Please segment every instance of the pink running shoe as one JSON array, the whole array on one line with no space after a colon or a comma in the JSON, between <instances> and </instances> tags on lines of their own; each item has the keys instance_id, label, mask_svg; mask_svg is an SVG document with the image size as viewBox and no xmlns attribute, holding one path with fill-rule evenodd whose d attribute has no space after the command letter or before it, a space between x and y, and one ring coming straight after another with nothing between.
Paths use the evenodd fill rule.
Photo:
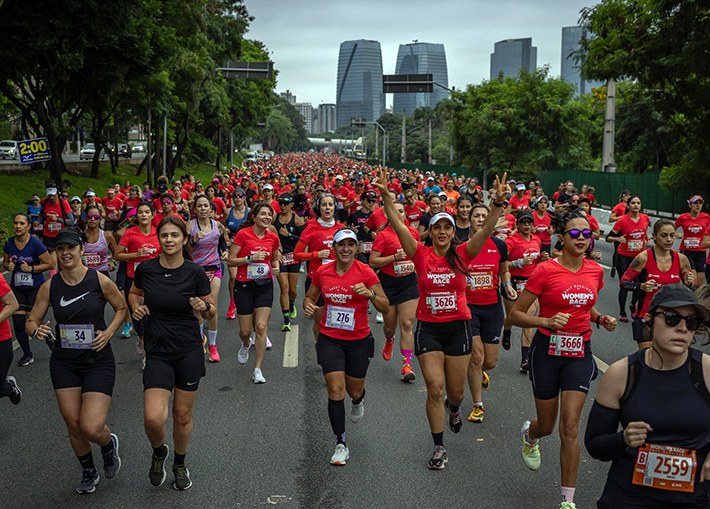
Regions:
<instances>
[{"instance_id":1,"label":"pink running shoe","mask_svg":"<svg viewBox=\"0 0 710 509\"><path fill-rule=\"evenodd\" d=\"M208 346L209 354L209 361L212 362L218 362L220 361L220 357L217 350L216 345L210 345Z\"/></svg>"},{"instance_id":2,"label":"pink running shoe","mask_svg":"<svg viewBox=\"0 0 710 509\"><path fill-rule=\"evenodd\" d=\"M236 313L236 305L235 303L231 303L228 308L227 315L227 319L231 319L229 320L235 319Z\"/></svg>"}]
</instances>

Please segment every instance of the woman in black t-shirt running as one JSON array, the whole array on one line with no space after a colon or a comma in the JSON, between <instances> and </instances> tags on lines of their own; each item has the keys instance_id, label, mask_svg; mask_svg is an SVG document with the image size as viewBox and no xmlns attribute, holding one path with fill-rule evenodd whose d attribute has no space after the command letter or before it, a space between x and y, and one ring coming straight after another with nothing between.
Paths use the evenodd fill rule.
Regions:
<instances>
[{"instance_id":1,"label":"woman in black t-shirt running","mask_svg":"<svg viewBox=\"0 0 710 509\"><path fill-rule=\"evenodd\" d=\"M145 337L146 364L143 375L144 391L144 426L153 450L149 479L154 486L160 486L166 478L165 463L169 450L164 443L166 422L171 395L174 391L173 410L173 437L175 450L173 470L175 478L173 486L176 490L188 490L192 484L188 470L185 466L185 457L193 426L192 413L200 378L205 375L204 358L198 320L194 313L199 312L206 321L216 314L216 307L211 294L209 281L203 268L190 260L187 229L183 221L175 216L163 219L156 230L162 252L160 256L141 263L137 269L129 300L135 320L140 320L146 316Z\"/></svg>"}]
</instances>

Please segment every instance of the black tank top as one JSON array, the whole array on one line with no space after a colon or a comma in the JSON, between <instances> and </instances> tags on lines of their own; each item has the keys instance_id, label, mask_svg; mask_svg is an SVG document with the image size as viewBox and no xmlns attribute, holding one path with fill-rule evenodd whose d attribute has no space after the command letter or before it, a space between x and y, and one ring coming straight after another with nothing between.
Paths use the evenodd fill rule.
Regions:
<instances>
[{"instance_id":1,"label":"black tank top","mask_svg":"<svg viewBox=\"0 0 710 509\"><path fill-rule=\"evenodd\" d=\"M280 223L280 214L277 214L274 222L274 226L278 233L279 238L281 242L283 253L289 253L294 251L298 238L292 238L297 229L295 222L296 214L292 212L291 220L286 224ZM287 231L292 235L283 237L280 231L282 227L286 227Z\"/></svg>"},{"instance_id":2,"label":"black tank top","mask_svg":"<svg viewBox=\"0 0 710 509\"><path fill-rule=\"evenodd\" d=\"M668 445L697 451L697 463L694 493L677 492L641 486L632 483L638 448L628 448L613 462L608 475L608 479L628 490L649 498L674 503L688 503L698 501L710 501L710 482L700 483L701 469L710 449L710 394L703 378L702 361L703 353L690 347L687 363L672 371L660 371L650 368L645 362L645 350L637 352L628 357L629 366L626 390L621 400L620 421L624 429L632 421L644 421L654 429L648 436L647 443Z\"/></svg>"},{"instance_id":3,"label":"black tank top","mask_svg":"<svg viewBox=\"0 0 710 509\"><path fill-rule=\"evenodd\" d=\"M98 353L92 350L61 349L59 324L93 324L95 330L106 330L106 323L104 317L105 306L107 302L99 282L97 270L88 268L84 278L78 285L70 286L64 281L59 273L52 277L50 284L50 301L56 323L55 330L55 336L57 340L57 347L53 354L68 358L79 360L83 358L91 359L111 351L110 343Z\"/></svg>"}]
</instances>

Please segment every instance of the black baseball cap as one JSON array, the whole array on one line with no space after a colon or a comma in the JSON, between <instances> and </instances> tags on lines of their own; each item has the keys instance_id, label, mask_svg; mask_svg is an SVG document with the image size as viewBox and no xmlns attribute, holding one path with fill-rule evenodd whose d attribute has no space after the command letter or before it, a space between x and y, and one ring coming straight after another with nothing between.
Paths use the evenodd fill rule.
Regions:
<instances>
[{"instance_id":1,"label":"black baseball cap","mask_svg":"<svg viewBox=\"0 0 710 509\"><path fill-rule=\"evenodd\" d=\"M686 306L693 306L702 320L707 322L710 318L710 313L707 308L699 304L696 296L689 288L681 283L664 285L656 294L652 300L649 307L649 313L652 314L657 308L661 306L665 308L674 308Z\"/></svg>"},{"instance_id":2,"label":"black baseball cap","mask_svg":"<svg viewBox=\"0 0 710 509\"><path fill-rule=\"evenodd\" d=\"M362 194L361 199L376 199L377 197L376 193L372 191L367 191Z\"/></svg>"},{"instance_id":3,"label":"black baseball cap","mask_svg":"<svg viewBox=\"0 0 710 509\"><path fill-rule=\"evenodd\" d=\"M72 228L65 228L60 231L55 238L54 242L55 246L61 244L65 244L76 245L83 246L83 238L77 231Z\"/></svg>"},{"instance_id":4,"label":"black baseball cap","mask_svg":"<svg viewBox=\"0 0 710 509\"><path fill-rule=\"evenodd\" d=\"M532 213L528 210L523 210L518 213L516 217L516 223L523 221L521 220L526 218L534 222L534 218Z\"/></svg>"}]
</instances>

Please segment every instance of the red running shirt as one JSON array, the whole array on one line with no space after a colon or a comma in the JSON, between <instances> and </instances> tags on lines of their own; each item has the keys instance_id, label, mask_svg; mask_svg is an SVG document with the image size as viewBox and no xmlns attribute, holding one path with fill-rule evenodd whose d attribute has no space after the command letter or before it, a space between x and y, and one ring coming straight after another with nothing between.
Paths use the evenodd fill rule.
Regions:
<instances>
[{"instance_id":1,"label":"red running shirt","mask_svg":"<svg viewBox=\"0 0 710 509\"><path fill-rule=\"evenodd\" d=\"M469 258L465 250L460 253L465 262L470 275L467 282L466 293L467 302L476 305L487 305L499 302L499 269L502 262L508 261L508 252L506 242L494 237L489 237L478 255L474 259Z\"/></svg>"},{"instance_id":2,"label":"red running shirt","mask_svg":"<svg viewBox=\"0 0 710 509\"><path fill-rule=\"evenodd\" d=\"M654 280L655 284L652 292L642 292L644 295L644 302L640 314L643 317L647 312L653 298L662 287L669 284L677 284L682 282L681 274L680 257L678 252L671 251L672 262L669 270L664 272L658 267L653 247L646 250L647 256L647 262L644 270L647 272L646 281ZM638 278L640 273L635 270L630 266L623 276L621 281L632 281Z\"/></svg>"},{"instance_id":3,"label":"red running shirt","mask_svg":"<svg viewBox=\"0 0 710 509\"><path fill-rule=\"evenodd\" d=\"M499 237L503 235L510 236L515 230L516 218L511 214L506 214L506 219L507 223L505 227L499 228L494 231L494 236Z\"/></svg>"},{"instance_id":4,"label":"red running shirt","mask_svg":"<svg viewBox=\"0 0 710 509\"><path fill-rule=\"evenodd\" d=\"M681 251L704 251L702 244L703 237L710 224L710 215L702 211L696 219L691 218L689 213L685 213L681 215L676 219L675 224L676 228L681 227L683 231L683 237Z\"/></svg>"},{"instance_id":5,"label":"red running shirt","mask_svg":"<svg viewBox=\"0 0 710 509\"><path fill-rule=\"evenodd\" d=\"M467 279L465 275L454 271L450 268L446 259L436 254L433 247L427 247L419 243L413 260L418 277L418 285L420 296L417 307L416 318L421 321L430 322L448 322L456 320L470 320L471 316L466 301L466 289ZM457 252L461 253L461 249L465 250L467 245L463 244L457 247Z\"/></svg>"},{"instance_id":6,"label":"red running shirt","mask_svg":"<svg viewBox=\"0 0 710 509\"><path fill-rule=\"evenodd\" d=\"M377 235L373 242L372 251L379 251L382 257L387 257L395 255L398 251L402 249L401 244L397 235L391 227L387 227ZM404 277L414 272L414 264L412 260L407 257L388 264L381 267L380 270L389 276L398 277ZM419 241L420 237L418 231L414 228L410 226L408 228L414 239Z\"/></svg>"},{"instance_id":7,"label":"red running shirt","mask_svg":"<svg viewBox=\"0 0 710 509\"><path fill-rule=\"evenodd\" d=\"M629 257L634 257L646 248L646 236L650 221L649 216L640 212L640 216L637 222L633 222L629 213L623 216L613 225L613 230L626 238L627 243L620 243L618 250L618 254Z\"/></svg>"},{"instance_id":8,"label":"red running shirt","mask_svg":"<svg viewBox=\"0 0 710 509\"><path fill-rule=\"evenodd\" d=\"M508 250L508 258L511 262L515 260L522 259L525 255L533 259L533 263L529 265L525 265L521 268L510 266L509 270L512 276L517 277L530 277L535 270L537 261L540 255L541 247L540 239L536 236L532 235L529 241L524 239L517 231L505 240Z\"/></svg>"},{"instance_id":9,"label":"red running shirt","mask_svg":"<svg viewBox=\"0 0 710 509\"><path fill-rule=\"evenodd\" d=\"M546 211L542 219L539 218L537 211L533 212L534 225L533 230L533 234L539 238L542 244L546 245L551 244L551 237L550 233L552 232L551 219L548 213Z\"/></svg>"},{"instance_id":10,"label":"red running shirt","mask_svg":"<svg viewBox=\"0 0 710 509\"><path fill-rule=\"evenodd\" d=\"M616 214L618 218L619 218L627 214L627 205L622 202L620 202L620 203L613 207L611 212Z\"/></svg>"},{"instance_id":11,"label":"red running shirt","mask_svg":"<svg viewBox=\"0 0 710 509\"><path fill-rule=\"evenodd\" d=\"M417 200L414 206L408 204L404 205L405 215L411 227L418 228L420 219L423 214L423 211L426 211L427 207L425 203L421 201Z\"/></svg>"},{"instance_id":12,"label":"red running shirt","mask_svg":"<svg viewBox=\"0 0 710 509\"><path fill-rule=\"evenodd\" d=\"M317 252L322 250L329 249L330 253L325 264L331 263L335 261L335 256L332 250L333 238L336 231L345 226L340 223L336 222L334 227L329 228L325 227L318 223L317 218L309 221L301 234L300 238L294 250L294 259L299 262L304 261L308 261L308 276L312 278L318 268L325 263L322 259L317 257ZM305 251L306 247L308 250L307 254Z\"/></svg>"},{"instance_id":13,"label":"red running shirt","mask_svg":"<svg viewBox=\"0 0 710 509\"><path fill-rule=\"evenodd\" d=\"M4 341L12 339L12 333L10 325L9 317L0 323L0 341ZM4 277L0 277L0 297L4 296L12 291L10 287L6 281ZM0 313L4 309L4 305L0 300Z\"/></svg>"},{"instance_id":14,"label":"red running shirt","mask_svg":"<svg viewBox=\"0 0 710 509\"><path fill-rule=\"evenodd\" d=\"M233 242L241 247L239 254L240 258L256 254L258 252L266 252L266 259L259 261L254 261L248 264L238 266L236 280L241 281L247 281L271 278L271 259L274 252L278 250L280 243L278 236L267 229L263 238L259 238L254 231L253 226L239 229Z\"/></svg>"},{"instance_id":15,"label":"red running shirt","mask_svg":"<svg viewBox=\"0 0 710 509\"><path fill-rule=\"evenodd\" d=\"M119 219L123 206L123 202L120 198L116 197L112 200L105 196L102 200L106 215L106 219L110 221L116 221Z\"/></svg>"},{"instance_id":16,"label":"red running shirt","mask_svg":"<svg viewBox=\"0 0 710 509\"><path fill-rule=\"evenodd\" d=\"M312 284L320 289L324 302L324 312L320 324L320 332L333 338L344 340L356 340L366 338L370 333L368 311L369 299L357 294L351 287L360 282L369 288L379 283L379 280L371 268L358 260L354 260L353 264L347 272L341 276L336 273L336 263L331 263L320 267L313 276Z\"/></svg>"},{"instance_id":17,"label":"red running shirt","mask_svg":"<svg viewBox=\"0 0 710 509\"><path fill-rule=\"evenodd\" d=\"M151 225L151 232L147 235L143 234L138 226L133 227L128 229L121 238L119 245L126 247L126 252L131 253L137 252L140 248L144 247L148 249L148 255L127 261L127 277L134 278L135 272L135 268L143 261L159 256L161 251L155 227Z\"/></svg>"},{"instance_id":18,"label":"red running shirt","mask_svg":"<svg viewBox=\"0 0 710 509\"><path fill-rule=\"evenodd\" d=\"M591 311L596 302L598 293L604 285L603 278L603 269L595 262L584 258L582 267L579 271L573 272L560 265L558 259L554 259L537 266L527 282L525 289L538 296L540 307L538 316L544 318L550 318L561 312L571 314L569 321L561 332L583 336L584 341L588 341L591 337L592 332L590 327ZM538 328L540 332L547 336L551 334L550 329Z\"/></svg>"},{"instance_id":19,"label":"red running shirt","mask_svg":"<svg viewBox=\"0 0 710 509\"><path fill-rule=\"evenodd\" d=\"M524 196L521 200L517 195L513 195L509 201L510 208L513 210L529 210L529 200Z\"/></svg>"}]
</instances>

